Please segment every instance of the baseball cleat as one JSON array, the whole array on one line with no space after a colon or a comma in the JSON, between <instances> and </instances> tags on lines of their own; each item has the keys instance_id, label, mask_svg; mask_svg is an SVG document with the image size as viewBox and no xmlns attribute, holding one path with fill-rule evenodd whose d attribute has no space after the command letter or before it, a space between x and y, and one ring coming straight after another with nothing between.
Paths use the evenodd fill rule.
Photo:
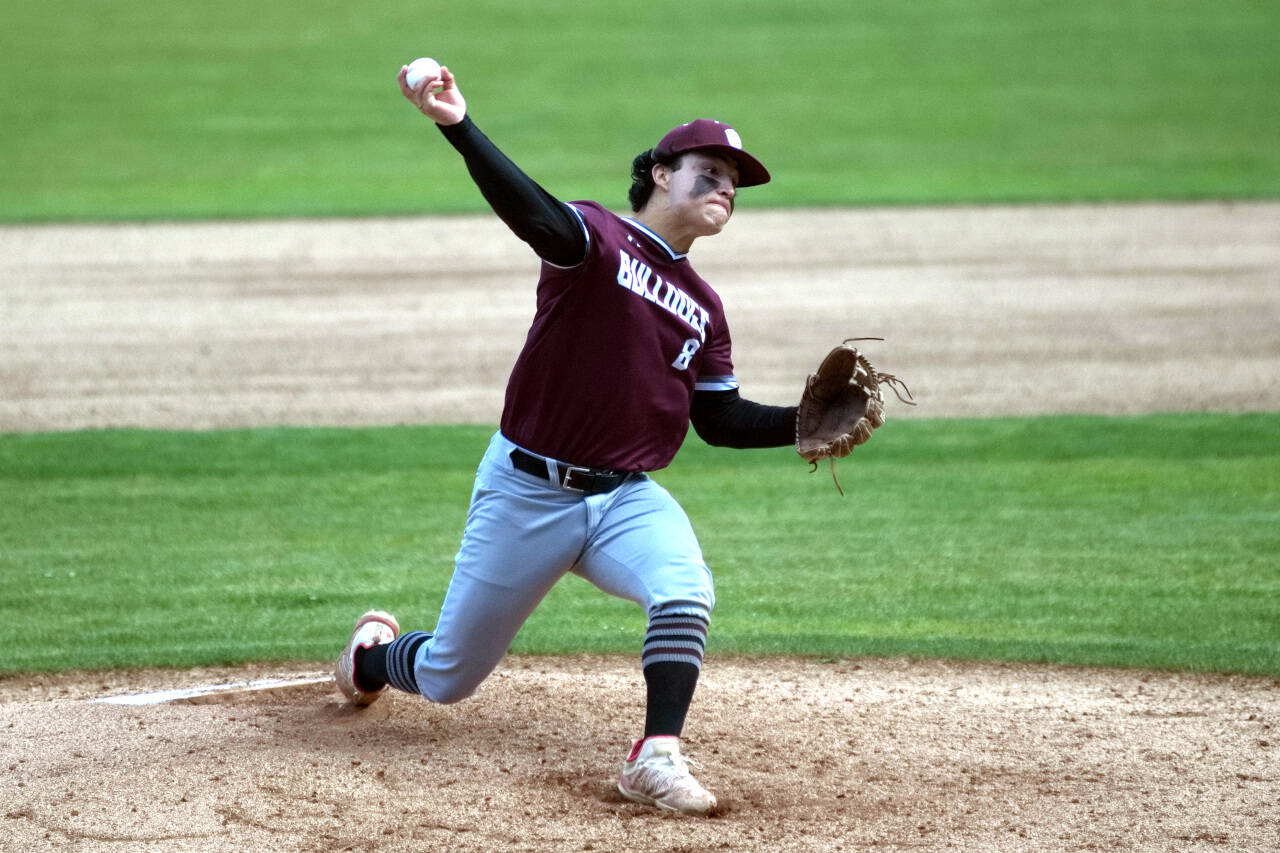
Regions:
<instances>
[{"instance_id":1,"label":"baseball cleat","mask_svg":"<svg viewBox=\"0 0 1280 853\"><path fill-rule=\"evenodd\" d=\"M716 807L716 797L702 787L689 771L690 760L681 756L679 738L672 736L653 736L635 742L624 764L618 784L619 792L629 800L690 815L706 815Z\"/></svg>"},{"instance_id":2,"label":"baseball cleat","mask_svg":"<svg viewBox=\"0 0 1280 853\"><path fill-rule=\"evenodd\" d=\"M371 610L362 615L357 621L350 639L335 663L335 682L342 693L356 706L366 706L376 701L385 689L385 685L377 690L367 691L360 688L355 681L354 657L356 650L392 642L399 634L399 626L394 616L378 610Z\"/></svg>"}]
</instances>

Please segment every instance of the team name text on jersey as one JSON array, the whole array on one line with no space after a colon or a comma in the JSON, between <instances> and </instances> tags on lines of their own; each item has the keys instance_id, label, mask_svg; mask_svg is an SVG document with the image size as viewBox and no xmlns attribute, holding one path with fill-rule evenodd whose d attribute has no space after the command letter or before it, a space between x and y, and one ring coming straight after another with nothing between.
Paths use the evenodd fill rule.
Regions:
<instances>
[{"instance_id":1,"label":"team name text on jersey","mask_svg":"<svg viewBox=\"0 0 1280 853\"><path fill-rule=\"evenodd\" d=\"M670 312L698 333L701 340L705 341L706 325L709 318L709 312L677 286L655 274L651 268L642 262L629 256L626 251L620 250L620 264L617 276L617 283Z\"/></svg>"}]
</instances>

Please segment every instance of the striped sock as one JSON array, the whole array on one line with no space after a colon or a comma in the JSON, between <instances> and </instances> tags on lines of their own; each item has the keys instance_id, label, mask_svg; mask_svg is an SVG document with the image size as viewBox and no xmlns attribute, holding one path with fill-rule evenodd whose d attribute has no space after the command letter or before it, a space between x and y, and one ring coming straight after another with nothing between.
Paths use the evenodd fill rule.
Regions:
<instances>
[{"instance_id":1,"label":"striped sock","mask_svg":"<svg viewBox=\"0 0 1280 853\"><path fill-rule=\"evenodd\" d=\"M402 635L386 646L386 666L387 682L397 690L416 694L420 692L414 675L414 662L419 648L433 635L420 631L414 631Z\"/></svg>"},{"instance_id":2,"label":"striped sock","mask_svg":"<svg viewBox=\"0 0 1280 853\"><path fill-rule=\"evenodd\" d=\"M651 617L642 652L642 668L658 663L688 663L700 669L703 661L709 624L709 615L705 609L686 608L681 612L667 611Z\"/></svg>"},{"instance_id":3,"label":"striped sock","mask_svg":"<svg viewBox=\"0 0 1280 853\"><path fill-rule=\"evenodd\" d=\"M665 735L680 736L695 690L703 660L710 615L705 608L684 605L651 615L642 655L642 667L647 687L646 714L644 736Z\"/></svg>"}]
</instances>

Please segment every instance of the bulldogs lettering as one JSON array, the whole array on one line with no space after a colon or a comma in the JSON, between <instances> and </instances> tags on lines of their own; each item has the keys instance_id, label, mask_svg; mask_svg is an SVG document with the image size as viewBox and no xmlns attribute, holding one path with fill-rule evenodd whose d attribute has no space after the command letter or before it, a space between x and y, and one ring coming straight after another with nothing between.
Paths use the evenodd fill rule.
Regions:
<instances>
[{"instance_id":1,"label":"bulldogs lettering","mask_svg":"<svg viewBox=\"0 0 1280 853\"><path fill-rule=\"evenodd\" d=\"M642 262L629 256L625 251L619 249L620 261L617 277L618 284L658 305L677 317L699 334L699 339L705 341L706 326L710 313L678 287L664 280ZM654 284L650 288L651 278Z\"/></svg>"}]
</instances>

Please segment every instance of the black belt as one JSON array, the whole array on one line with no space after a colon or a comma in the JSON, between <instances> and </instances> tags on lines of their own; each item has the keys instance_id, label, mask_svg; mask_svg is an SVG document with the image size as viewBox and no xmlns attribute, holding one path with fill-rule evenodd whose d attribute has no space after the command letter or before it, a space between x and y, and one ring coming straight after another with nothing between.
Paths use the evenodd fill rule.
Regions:
<instances>
[{"instance_id":1,"label":"black belt","mask_svg":"<svg viewBox=\"0 0 1280 853\"><path fill-rule=\"evenodd\" d=\"M513 466L519 470L547 481L565 490L590 495L607 493L617 488L631 475L627 472L595 469L569 465L557 462L558 479L550 477L547 461L543 458L516 448L511 451L510 456Z\"/></svg>"}]
</instances>

